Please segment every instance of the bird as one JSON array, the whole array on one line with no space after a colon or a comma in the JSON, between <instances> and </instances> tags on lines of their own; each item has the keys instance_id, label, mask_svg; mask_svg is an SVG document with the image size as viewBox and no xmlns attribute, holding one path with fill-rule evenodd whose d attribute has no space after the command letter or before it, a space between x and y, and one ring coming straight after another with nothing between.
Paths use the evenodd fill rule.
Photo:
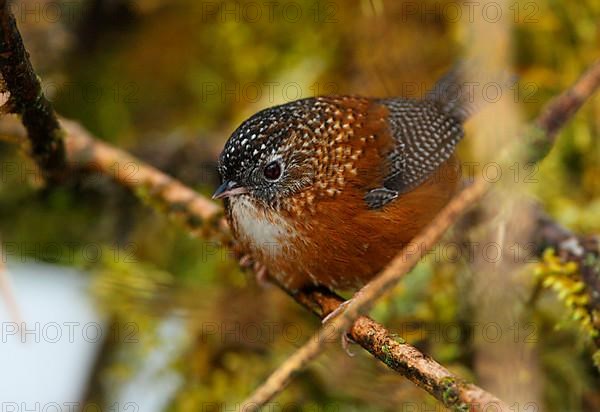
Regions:
<instances>
[{"instance_id":1,"label":"bird","mask_svg":"<svg viewBox=\"0 0 600 412\"><path fill-rule=\"evenodd\" d=\"M380 272L435 216L449 201L460 187L462 169L454 149L464 136L464 123L476 110L472 90L464 86L464 70L459 66L447 72L423 98L390 97L376 98L347 95L334 95L305 98L262 110L241 123L226 142L216 166L222 181L212 198L224 200L225 214L240 251L254 260L277 282L292 291L313 287L323 287L338 291L358 290Z\"/></svg>"}]
</instances>

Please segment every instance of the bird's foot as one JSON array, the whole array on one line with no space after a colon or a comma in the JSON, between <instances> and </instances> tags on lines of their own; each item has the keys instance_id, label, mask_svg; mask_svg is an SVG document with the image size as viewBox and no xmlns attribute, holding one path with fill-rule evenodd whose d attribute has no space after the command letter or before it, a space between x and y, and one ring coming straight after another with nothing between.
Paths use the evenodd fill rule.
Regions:
<instances>
[{"instance_id":1,"label":"bird's foot","mask_svg":"<svg viewBox=\"0 0 600 412\"><path fill-rule=\"evenodd\" d=\"M266 266L258 262L255 262L254 265L255 278L257 282L261 287L266 288L271 286L271 282L269 280L268 272Z\"/></svg>"},{"instance_id":2,"label":"bird's foot","mask_svg":"<svg viewBox=\"0 0 600 412\"><path fill-rule=\"evenodd\" d=\"M341 343L342 347L346 354L350 357L354 357L355 353L351 351L349 347L350 343L354 343L347 333L343 333L341 337Z\"/></svg>"},{"instance_id":3,"label":"bird's foot","mask_svg":"<svg viewBox=\"0 0 600 412\"><path fill-rule=\"evenodd\" d=\"M251 255L249 254L245 254L239 259L238 263L240 266L240 267L245 269L250 268L253 264L253 259Z\"/></svg>"},{"instance_id":4,"label":"bird's foot","mask_svg":"<svg viewBox=\"0 0 600 412\"><path fill-rule=\"evenodd\" d=\"M364 287L360 289L351 297L351 298L343 302L335 309L327 315L322 319L322 323L325 323L335 317L342 313L348 305L358 297L364 293L365 287Z\"/></svg>"},{"instance_id":5,"label":"bird's foot","mask_svg":"<svg viewBox=\"0 0 600 412\"><path fill-rule=\"evenodd\" d=\"M349 299L343 302L335 309L327 315L322 319L322 323L324 324L334 318L341 314L351 302L363 293L364 289L365 288L361 288ZM353 342L349 336L349 331L345 331L341 336L342 347L349 356L353 357L355 355L349 349L349 343Z\"/></svg>"},{"instance_id":6,"label":"bird's foot","mask_svg":"<svg viewBox=\"0 0 600 412\"><path fill-rule=\"evenodd\" d=\"M343 312L346 307L352 300L350 299L343 302L335 309L327 315L322 319L322 324L326 323L337 316ZM353 357L356 355L350 350L349 346L352 341L348 334L348 331L344 331L341 336L341 346L348 356Z\"/></svg>"}]
</instances>

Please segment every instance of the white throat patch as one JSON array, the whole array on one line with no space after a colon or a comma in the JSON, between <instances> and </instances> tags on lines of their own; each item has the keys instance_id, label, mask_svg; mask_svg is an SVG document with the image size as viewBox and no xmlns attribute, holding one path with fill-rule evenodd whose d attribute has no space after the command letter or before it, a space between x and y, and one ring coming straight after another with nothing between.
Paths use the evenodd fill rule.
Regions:
<instances>
[{"instance_id":1,"label":"white throat patch","mask_svg":"<svg viewBox=\"0 0 600 412\"><path fill-rule=\"evenodd\" d=\"M287 246L292 239L297 236L296 230L282 217L275 212L270 210L256 207L252 201L248 196L235 196L230 199L230 205L232 218L235 223L238 234L242 239L241 240L249 244L251 249L259 251L265 255L277 256L281 254L283 247Z\"/></svg>"}]
</instances>

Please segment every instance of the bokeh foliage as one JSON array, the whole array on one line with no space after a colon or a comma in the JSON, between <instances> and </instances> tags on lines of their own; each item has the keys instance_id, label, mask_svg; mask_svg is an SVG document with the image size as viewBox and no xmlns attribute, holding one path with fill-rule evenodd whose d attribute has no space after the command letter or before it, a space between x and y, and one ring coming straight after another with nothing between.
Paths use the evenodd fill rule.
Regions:
<instances>
[{"instance_id":1,"label":"bokeh foliage","mask_svg":"<svg viewBox=\"0 0 600 412\"><path fill-rule=\"evenodd\" d=\"M271 17L265 1L215 2L188 0L160 0L114 1L88 0L80 3L62 2L71 13L58 20L17 18L47 92L61 115L78 120L99 137L131 151L207 194L215 185L214 160L226 137L244 118L262 108L291 99L326 93L343 93L382 96L424 92L440 73L463 55L469 41L464 38L465 9L460 19L450 13L458 3L446 0L418 2L380 0L351 2L305 0L281 1ZM0 188L0 232L3 241L19 244L25 260L36 259L88 268L99 307L117 324L137 323L142 343L138 345L110 342L89 399L109 402L116 387L130 376L160 339L156 332L163 321L173 316L184 320L186 333L181 339L182 352L171 366L184 379L168 410L197 411L208 403L240 401L319 326L318 322L275 288L262 289L238 270L226 251L199 239L194 239L102 176L73 177L64 188L47 190L35 176L35 165L11 144L0 143L3 166ZM598 56L600 4L594 0L577 1L545 0L509 3L504 11L513 23L511 53L520 86L515 97L525 119L532 119L547 100L564 89ZM376 318L460 375L476 381L477 349L470 338L474 309L464 301L471 275L463 258L450 261L430 258L417 267L373 312ZM554 149L526 188L561 222L580 233L600 233L600 100L594 97L562 132ZM325 356L303 373L277 401L282 405L291 402L306 410L397 410L400 403L411 403L421 410L436 405L431 398L360 351L352 360L333 344ZM538 355L544 406L538 410L599 410L599 376L592 364L590 343L554 292L542 289L526 313L536 327L530 343ZM523 269L525 282L536 283L533 266ZM47 247L51 243L76 252L57 254ZM472 157L467 138L460 151ZM89 257L90 244L102 255ZM259 327L260 339L249 332L251 327ZM228 327L239 332L221 334ZM215 11L219 6L233 12Z\"/></svg>"}]
</instances>

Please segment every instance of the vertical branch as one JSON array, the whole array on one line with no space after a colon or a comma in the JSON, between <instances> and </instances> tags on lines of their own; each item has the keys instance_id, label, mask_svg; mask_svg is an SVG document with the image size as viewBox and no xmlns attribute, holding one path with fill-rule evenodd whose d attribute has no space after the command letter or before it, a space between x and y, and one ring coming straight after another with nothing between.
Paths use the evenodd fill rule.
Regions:
<instances>
[{"instance_id":1,"label":"vertical branch","mask_svg":"<svg viewBox=\"0 0 600 412\"><path fill-rule=\"evenodd\" d=\"M62 131L59 125L57 117L53 109L43 93L40 82L34 71L29 59L29 55L24 46L14 18L12 14L7 0L0 0L0 24L1 28L0 37L0 71L4 84L5 91L9 92L9 100L2 108L1 113L12 113L20 115L24 126L27 130L31 147L31 154L46 177L53 180L66 165L66 161Z\"/></svg>"}]
</instances>

